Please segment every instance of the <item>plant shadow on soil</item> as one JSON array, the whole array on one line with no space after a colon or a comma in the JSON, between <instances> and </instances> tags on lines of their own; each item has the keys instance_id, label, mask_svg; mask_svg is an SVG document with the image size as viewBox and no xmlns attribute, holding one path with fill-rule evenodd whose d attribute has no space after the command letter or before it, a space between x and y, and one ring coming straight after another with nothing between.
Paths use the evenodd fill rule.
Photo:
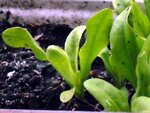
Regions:
<instances>
[{"instance_id":1,"label":"plant shadow on soil","mask_svg":"<svg viewBox=\"0 0 150 113\"><path fill-rule=\"evenodd\" d=\"M63 90L67 90L69 87L62 78L51 65L47 62L43 62L36 59L31 51L26 49L14 49L7 46L3 42L0 36L0 108L13 109L30 109L53 110L68 110L91 111L99 111L103 110L103 107L99 105L97 101L86 91L84 100L78 99L80 98L75 97L69 102L65 104L61 103L59 99L59 95ZM68 27L70 26L64 25L47 25L35 26L31 24L23 25L16 23L11 24L6 20L0 22L0 34L7 28L15 26L19 26L27 28L32 35L40 45L42 48L46 49L49 45L53 44L58 46L63 47L67 36L72 29ZM89 75L91 77L96 77L104 79L109 82L113 83L113 79L109 76L105 70L102 62L100 58L96 58L96 59L92 65L92 69Z\"/></svg>"}]
</instances>

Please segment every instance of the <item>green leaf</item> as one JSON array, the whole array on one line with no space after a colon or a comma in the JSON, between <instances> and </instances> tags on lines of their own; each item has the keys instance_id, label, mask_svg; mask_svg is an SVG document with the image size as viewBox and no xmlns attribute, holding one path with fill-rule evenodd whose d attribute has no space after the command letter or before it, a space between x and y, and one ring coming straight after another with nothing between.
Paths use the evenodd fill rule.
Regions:
<instances>
[{"instance_id":1,"label":"green leaf","mask_svg":"<svg viewBox=\"0 0 150 113\"><path fill-rule=\"evenodd\" d=\"M50 45L47 49L46 51L46 55L48 60L53 66L60 74L66 81L70 86L74 86L75 78L76 76L71 67L68 55L67 54L64 50L59 47L54 45Z\"/></svg>"},{"instance_id":2,"label":"green leaf","mask_svg":"<svg viewBox=\"0 0 150 113\"><path fill-rule=\"evenodd\" d=\"M112 11L109 9L103 9L103 10L99 12L92 17L87 21L86 27L87 34L87 38L85 43L80 50L79 54L80 64L81 73L83 81L87 78L89 71L91 67L91 64L93 61L95 59L102 49L106 47L108 43L108 38L110 30L112 23Z\"/></svg>"},{"instance_id":3,"label":"green leaf","mask_svg":"<svg viewBox=\"0 0 150 113\"><path fill-rule=\"evenodd\" d=\"M117 78L117 82L121 84L124 80L124 78L127 78L134 88L136 87L136 77L135 73L136 61L137 56L139 52L140 51L138 46L136 37L132 29L128 23L128 17L131 10L131 7L129 7L121 13L116 19L113 24L110 34L110 42L111 50L110 63L112 67L113 70L114 71L112 72L116 74L113 76L117 76L114 78Z\"/></svg>"},{"instance_id":4,"label":"green leaf","mask_svg":"<svg viewBox=\"0 0 150 113\"><path fill-rule=\"evenodd\" d=\"M131 1L134 1L132 0L113 0L113 5L114 7L118 14L119 13L120 13L124 10L129 6Z\"/></svg>"},{"instance_id":5,"label":"green leaf","mask_svg":"<svg viewBox=\"0 0 150 113\"><path fill-rule=\"evenodd\" d=\"M147 39L145 38L140 36L136 36L136 40L139 50L140 51L141 51L145 40Z\"/></svg>"},{"instance_id":6,"label":"green leaf","mask_svg":"<svg viewBox=\"0 0 150 113\"><path fill-rule=\"evenodd\" d=\"M144 0L146 11L146 13L150 21L150 0Z\"/></svg>"},{"instance_id":7,"label":"green leaf","mask_svg":"<svg viewBox=\"0 0 150 113\"><path fill-rule=\"evenodd\" d=\"M148 36L148 37L145 41L142 49L140 53L137 58L137 65L136 69L137 81L138 81L137 83L137 87L136 92L134 96L134 98L138 97L139 96L146 96L150 97L150 81L149 83L150 79L150 45L149 47L150 43L150 36Z\"/></svg>"},{"instance_id":8,"label":"green leaf","mask_svg":"<svg viewBox=\"0 0 150 113\"><path fill-rule=\"evenodd\" d=\"M68 36L66 41L65 44L65 50L67 53L68 54L71 66L74 72L77 73L78 69L78 58L79 48L80 40L84 31L85 31L86 27L87 26L79 26L75 28L74 28Z\"/></svg>"},{"instance_id":9,"label":"green leaf","mask_svg":"<svg viewBox=\"0 0 150 113\"><path fill-rule=\"evenodd\" d=\"M72 97L73 97L75 92L75 88L72 88L72 89L65 91L62 92L60 96L60 98L61 102L65 103L72 99Z\"/></svg>"},{"instance_id":10,"label":"green leaf","mask_svg":"<svg viewBox=\"0 0 150 113\"><path fill-rule=\"evenodd\" d=\"M131 112L138 112L136 113L141 112L139 113L143 112L141 113L145 112L143 113L149 113L150 111L150 98L149 97L141 96L139 97L134 99L131 104Z\"/></svg>"},{"instance_id":11,"label":"green leaf","mask_svg":"<svg viewBox=\"0 0 150 113\"><path fill-rule=\"evenodd\" d=\"M98 56L103 60L106 70L108 71L110 75L112 75L115 80L118 78L114 78L117 76L114 76L115 74L113 70L109 60L111 53L111 52L107 47L105 48L100 52Z\"/></svg>"},{"instance_id":12,"label":"green leaf","mask_svg":"<svg viewBox=\"0 0 150 113\"><path fill-rule=\"evenodd\" d=\"M149 36L150 30L150 23L147 17L142 11L138 4L136 2L132 2L132 13L133 23L133 27L137 35L147 38L148 34Z\"/></svg>"},{"instance_id":13,"label":"green leaf","mask_svg":"<svg viewBox=\"0 0 150 113\"><path fill-rule=\"evenodd\" d=\"M130 111L130 109L128 103L128 98L124 92L125 91L122 91L114 87L114 86L107 82L103 80L95 78L87 80L84 83L85 88L91 93L89 94L92 94L97 101L105 108L105 111L119 112L120 111L122 112L127 111L125 112Z\"/></svg>"},{"instance_id":14,"label":"green leaf","mask_svg":"<svg viewBox=\"0 0 150 113\"><path fill-rule=\"evenodd\" d=\"M31 49L34 53L36 57L40 60L46 60L46 55L42 48L41 48L33 38L29 32L24 28L18 27L14 27L7 29L2 33L2 37L4 41L7 45L12 47L15 48L19 48L23 47Z\"/></svg>"}]
</instances>

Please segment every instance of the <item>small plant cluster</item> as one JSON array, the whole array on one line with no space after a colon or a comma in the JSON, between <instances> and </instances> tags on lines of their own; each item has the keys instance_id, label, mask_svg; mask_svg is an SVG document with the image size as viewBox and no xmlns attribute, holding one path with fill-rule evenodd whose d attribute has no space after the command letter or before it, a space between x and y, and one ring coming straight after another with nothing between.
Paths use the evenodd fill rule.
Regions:
<instances>
[{"instance_id":1,"label":"small plant cluster","mask_svg":"<svg viewBox=\"0 0 150 113\"><path fill-rule=\"evenodd\" d=\"M133 0L113 0L113 5L117 14L117 16L113 18L113 11L107 8L102 10L90 18L87 22L86 26L79 26L73 29L67 38L65 43L64 50L56 45L51 45L44 51L37 43L30 34L25 28L17 27L9 28L3 32L2 37L5 43L10 46L16 48L24 47L32 50L37 59L44 61L49 61L53 66L60 74L70 86L70 90L63 91L60 96L60 100L63 102L67 102L75 95L80 98L84 98L84 89L85 87L105 109L105 111L111 111L116 112L120 111L133 112L150 112L150 21L150 0L144 0L146 13L143 12L138 4ZM101 79L95 78L89 79L87 80L92 63L97 56L103 60L105 67L110 74L114 78L115 84L113 85ZM127 80L135 90L135 93L132 97L129 101L128 91L124 84ZM86 40L82 47L80 47L80 42L83 34L86 29Z\"/></svg>"}]
</instances>

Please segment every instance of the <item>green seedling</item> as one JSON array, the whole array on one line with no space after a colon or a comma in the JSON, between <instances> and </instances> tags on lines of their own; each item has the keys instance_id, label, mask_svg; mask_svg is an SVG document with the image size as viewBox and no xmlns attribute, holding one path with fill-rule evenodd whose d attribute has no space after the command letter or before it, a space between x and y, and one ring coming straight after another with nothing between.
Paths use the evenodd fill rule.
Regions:
<instances>
[{"instance_id":1,"label":"green seedling","mask_svg":"<svg viewBox=\"0 0 150 113\"><path fill-rule=\"evenodd\" d=\"M45 61L46 59L46 53L44 51L37 43L33 38L29 32L24 28L18 27L12 27L14 28L10 28L6 30L2 33L2 37L5 43L10 46L14 48L23 48L21 47L27 48L32 50L36 57L37 58L40 60Z\"/></svg>"},{"instance_id":2,"label":"green seedling","mask_svg":"<svg viewBox=\"0 0 150 113\"><path fill-rule=\"evenodd\" d=\"M74 94L79 97L84 97L84 90L83 83L88 77L89 72L91 68L91 65L94 60L97 56L97 55L101 50L107 46L108 42L108 37L112 23L112 17L113 19L112 11L109 9L104 9L96 14L88 20L86 26L79 26L73 29L70 34L69 34L65 43L64 51L63 49L59 47L54 45L50 45L47 49L45 53L34 40L27 30L23 28L17 27L10 28L4 31L2 36L5 43L10 46L13 47L17 48L22 47L28 48L32 50L37 58L41 60L48 60L53 66L60 74L70 86L71 88L72 89L63 92L60 96L60 100L63 102L67 102L72 98ZM86 28L86 36L87 36L85 44L80 48L80 42L82 35L85 30Z\"/></svg>"},{"instance_id":3,"label":"green seedling","mask_svg":"<svg viewBox=\"0 0 150 113\"><path fill-rule=\"evenodd\" d=\"M113 17L112 10L106 8L102 10L90 18L87 22L86 26L79 26L73 29L66 39L65 45L64 49L54 45L50 45L46 50L46 52L41 48L26 29L18 27L9 28L3 32L2 37L5 43L10 46L16 48L24 47L32 50L35 55L38 59L43 61L48 60L52 65L59 73L70 86L70 90L63 91L60 96L60 100L65 103L67 102L75 95L80 98L84 98L84 86L95 98L105 109L105 111L126 112L149 112L150 110L150 49L150 21L149 23L150 15L149 10L150 6L150 2L148 0L144 0L146 9L146 16L142 11L138 4L133 0L114 0L113 4L118 14L119 14L113 22ZM101 79L96 79L96 78L87 80L91 67L92 63L97 56L98 55L102 59L106 68L115 81L115 86ZM135 94L129 102L128 97L128 92L124 85L124 83L127 79L135 90ZM83 34L86 29L86 40L84 44L80 48L81 39ZM109 43L110 48L106 47Z\"/></svg>"},{"instance_id":4,"label":"green seedling","mask_svg":"<svg viewBox=\"0 0 150 113\"><path fill-rule=\"evenodd\" d=\"M124 80L127 79L129 80L133 87L136 87L136 77L135 73L136 61L137 56L139 52L139 48L137 43L137 39L132 28L130 26L128 22L128 17L130 13L131 9L131 7L128 7L116 18L112 26L110 34L110 50L106 48L98 55L103 59L105 66L110 73L112 75L116 82L116 85L121 88L124 83Z\"/></svg>"},{"instance_id":5,"label":"green seedling","mask_svg":"<svg viewBox=\"0 0 150 113\"><path fill-rule=\"evenodd\" d=\"M123 87L119 89L107 82L103 80L99 79L90 79L85 81L84 84L85 87L95 98L105 109L105 111L121 112L125 111L126 112L139 112L146 113L150 112L150 71L150 36L147 36L149 37L145 40L141 51L137 57L136 73L137 79L137 86L135 89L136 91L131 101L128 102L128 94L127 89ZM107 53L109 49L105 49L103 52L103 53ZM104 56L108 58L107 55L109 54L104 54ZM131 106L128 105L132 104L131 105ZM106 58L105 60L107 60Z\"/></svg>"},{"instance_id":6,"label":"green seedling","mask_svg":"<svg viewBox=\"0 0 150 113\"><path fill-rule=\"evenodd\" d=\"M84 84L85 87L94 97L105 109L105 111L120 112L124 112L122 111L129 112L150 112L150 56L150 24L148 18L142 11L138 4L135 2L130 2L130 6L128 7L124 10L122 12L121 8L119 14L113 23L110 33L110 49L106 48L105 48L100 52L99 56L103 61L105 66L108 71L113 77L116 83L115 86L114 86L107 82L101 79L90 79L85 81ZM128 92L126 88L124 86L124 80L128 79L129 83L134 87L135 93L132 97L132 99L128 101ZM121 3L123 1L119 0L114 0L114 3L117 2Z\"/></svg>"},{"instance_id":7,"label":"green seedling","mask_svg":"<svg viewBox=\"0 0 150 113\"><path fill-rule=\"evenodd\" d=\"M109 9L104 9L92 17L87 21L86 30L86 36L87 36L85 44L80 48L79 47L81 38L84 30L85 30L85 26L80 26L76 28L69 34L65 43L65 50L64 50L57 46L53 45L49 46L46 52L48 61L53 65L56 70L60 73L70 86L72 90L65 91L61 93L60 99L64 102L66 102L70 100L74 94L82 98L84 95L84 90L83 83L88 77L89 72L91 68L91 65L93 61L97 56L97 55L101 50L107 46L108 42L108 36L112 22L112 11ZM78 61L79 62L80 70L78 67Z\"/></svg>"},{"instance_id":8,"label":"green seedling","mask_svg":"<svg viewBox=\"0 0 150 113\"><path fill-rule=\"evenodd\" d=\"M73 96L75 92L78 96L80 96L84 95L80 93L83 93L80 81L80 72L78 70L78 55L80 40L84 31L85 31L86 27L84 26L78 26L69 34L65 43L65 50L59 47L54 45L50 45L47 49L46 51L47 59L66 81L70 86L71 88L70 90L62 92L61 97L60 95L60 100L64 101L62 102L66 102L69 101Z\"/></svg>"}]
</instances>

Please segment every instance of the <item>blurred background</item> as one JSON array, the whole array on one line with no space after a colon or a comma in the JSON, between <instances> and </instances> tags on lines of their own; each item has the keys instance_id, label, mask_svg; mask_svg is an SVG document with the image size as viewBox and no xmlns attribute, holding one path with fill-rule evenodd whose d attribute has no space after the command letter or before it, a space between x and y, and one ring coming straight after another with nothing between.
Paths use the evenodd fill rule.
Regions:
<instances>
[{"instance_id":1,"label":"blurred background","mask_svg":"<svg viewBox=\"0 0 150 113\"><path fill-rule=\"evenodd\" d=\"M85 24L86 20L94 13L106 7L110 7L111 9L112 5L111 0L0 0L0 20L2 20L6 19L11 23L15 22L16 21L21 24L25 23L36 24L34 25L49 24L66 24L70 26L70 27L74 27L78 25Z\"/></svg>"}]
</instances>

